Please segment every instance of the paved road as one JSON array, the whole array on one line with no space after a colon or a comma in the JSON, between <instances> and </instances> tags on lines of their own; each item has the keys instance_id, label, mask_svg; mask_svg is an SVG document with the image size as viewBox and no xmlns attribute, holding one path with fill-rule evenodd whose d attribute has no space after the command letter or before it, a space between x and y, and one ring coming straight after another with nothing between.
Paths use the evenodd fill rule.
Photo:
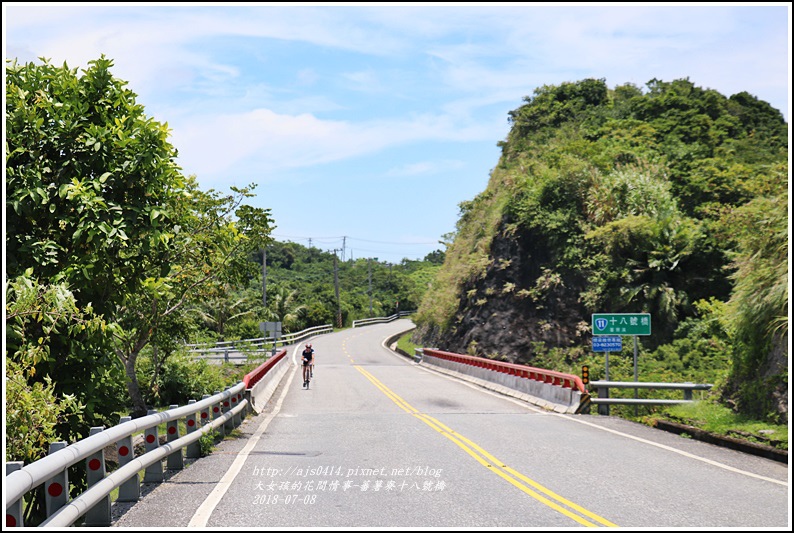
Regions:
<instances>
[{"instance_id":1,"label":"paved road","mask_svg":"<svg viewBox=\"0 0 794 533\"><path fill-rule=\"evenodd\" d=\"M385 348L382 340L413 325L404 319L389 323L342 331L312 339L317 357L316 375L309 390L303 388L298 365L291 368L264 412L243 422L238 438L224 440L211 456L198 460L157 487L113 523L118 527L295 528L299 527L540 528L617 526L627 528L754 528L790 530L790 485L787 465L687 439L613 417L553 414L428 370Z\"/></svg>"}]
</instances>

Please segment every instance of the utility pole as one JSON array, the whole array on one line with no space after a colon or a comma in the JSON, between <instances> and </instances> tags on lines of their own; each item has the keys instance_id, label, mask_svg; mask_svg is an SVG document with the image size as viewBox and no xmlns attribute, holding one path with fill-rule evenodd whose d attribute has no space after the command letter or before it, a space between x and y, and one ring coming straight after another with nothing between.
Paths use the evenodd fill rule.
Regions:
<instances>
[{"instance_id":1,"label":"utility pole","mask_svg":"<svg viewBox=\"0 0 794 533\"><path fill-rule=\"evenodd\" d=\"M337 302L337 328L342 328L342 317L340 299L339 291L338 272L336 249L334 249L334 276L335 294Z\"/></svg>"},{"instance_id":2,"label":"utility pole","mask_svg":"<svg viewBox=\"0 0 794 533\"><path fill-rule=\"evenodd\" d=\"M372 318L372 290L371 267L371 261L372 260L368 259L368 271L369 293L369 318Z\"/></svg>"},{"instance_id":3,"label":"utility pole","mask_svg":"<svg viewBox=\"0 0 794 533\"><path fill-rule=\"evenodd\" d=\"M345 259L345 250L346 236L343 236L343 241L342 256L342 260L344 263Z\"/></svg>"},{"instance_id":4,"label":"utility pole","mask_svg":"<svg viewBox=\"0 0 794 533\"><path fill-rule=\"evenodd\" d=\"M263 282L263 305L266 309L267 304L266 297L266 280L267 276L266 265L266 251L263 247L262 252L262 256L263 256L262 260Z\"/></svg>"}]
</instances>

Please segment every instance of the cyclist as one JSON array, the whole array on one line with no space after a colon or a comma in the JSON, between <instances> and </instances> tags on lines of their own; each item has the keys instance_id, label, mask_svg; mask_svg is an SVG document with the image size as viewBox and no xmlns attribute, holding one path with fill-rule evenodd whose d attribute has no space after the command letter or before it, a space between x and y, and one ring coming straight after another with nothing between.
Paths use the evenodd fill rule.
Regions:
<instances>
[{"instance_id":1,"label":"cyclist","mask_svg":"<svg viewBox=\"0 0 794 533\"><path fill-rule=\"evenodd\" d=\"M304 387L308 387L312 372L312 368L313 358L314 351L310 343L306 345L302 353L302 355Z\"/></svg>"}]
</instances>

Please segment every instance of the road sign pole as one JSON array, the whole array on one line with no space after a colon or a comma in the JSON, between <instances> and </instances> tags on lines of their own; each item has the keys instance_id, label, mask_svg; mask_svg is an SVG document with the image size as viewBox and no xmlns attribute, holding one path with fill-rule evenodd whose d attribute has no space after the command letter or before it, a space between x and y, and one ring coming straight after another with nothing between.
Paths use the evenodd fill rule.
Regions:
<instances>
[{"instance_id":1,"label":"road sign pole","mask_svg":"<svg viewBox=\"0 0 794 533\"><path fill-rule=\"evenodd\" d=\"M638 344L637 335L634 335L634 379L635 383L639 381L638 378ZM636 387L634 390L634 399L638 398L638 390ZM635 417L638 416L638 405L635 404Z\"/></svg>"},{"instance_id":2,"label":"road sign pole","mask_svg":"<svg viewBox=\"0 0 794 533\"><path fill-rule=\"evenodd\" d=\"M606 358L605 359L605 381L609 381L609 351L606 351L605 354Z\"/></svg>"}]
</instances>

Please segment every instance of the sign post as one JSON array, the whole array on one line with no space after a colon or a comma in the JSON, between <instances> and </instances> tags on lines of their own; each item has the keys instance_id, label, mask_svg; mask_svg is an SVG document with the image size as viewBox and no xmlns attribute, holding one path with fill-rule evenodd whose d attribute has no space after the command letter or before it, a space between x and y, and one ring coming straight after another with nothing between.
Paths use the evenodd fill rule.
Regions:
<instances>
[{"instance_id":1,"label":"sign post","mask_svg":"<svg viewBox=\"0 0 794 533\"><path fill-rule=\"evenodd\" d=\"M648 336L651 334L651 318L649 313L592 313L593 350L596 351L596 339L601 336L622 335L632 335L634 338L634 381L638 382L638 345L637 336L641 335ZM607 350L606 369L606 378L608 381L608 352ZM638 389L635 388L635 393L634 398L638 398ZM638 409L635 405L635 417L638 413Z\"/></svg>"},{"instance_id":2,"label":"sign post","mask_svg":"<svg viewBox=\"0 0 794 533\"><path fill-rule=\"evenodd\" d=\"M276 351L276 347L277 339L281 337L282 328L282 324L279 320L279 322L260 322L260 330L264 333L266 338L268 332L273 332L273 341L272 354L270 355L275 355Z\"/></svg>"},{"instance_id":3,"label":"sign post","mask_svg":"<svg viewBox=\"0 0 794 533\"><path fill-rule=\"evenodd\" d=\"M594 336L592 339L592 350L595 352L605 352L606 365L605 372L605 380L609 381L609 352L614 351L620 352L622 349L622 337L618 336Z\"/></svg>"}]
</instances>

